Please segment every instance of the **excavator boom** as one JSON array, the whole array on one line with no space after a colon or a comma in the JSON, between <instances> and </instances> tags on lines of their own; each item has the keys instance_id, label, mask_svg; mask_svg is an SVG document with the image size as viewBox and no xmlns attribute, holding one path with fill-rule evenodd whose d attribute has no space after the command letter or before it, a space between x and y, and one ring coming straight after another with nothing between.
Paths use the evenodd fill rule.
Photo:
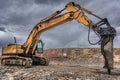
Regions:
<instances>
[{"instance_id":1,"label":"excavator boom","mask_svg":"<svg viewBox=\"0 0 120 80\"><path fill-rule=\"evenodd\" d=\"M31 45L33 44L31 43L34 43L34 47L32 51L33 54L34 52L36 47L41 33L42 33L47 30L51 28L53 28L64 23L68 22L72 20L76 20L80 23L81 23L86 26L89 27L89 26L95 24L85 15L86 14L82 11L77 7L76 7L75 3L71 2L69 3L64 7L66 8L56 12L49 17L48 17L44 19L34 27L29 36L27 40L24 45L26 49L26 54L27 54L29 50ZM64 10L68 11L67 12L61 15L58 15ZM87 11L87 10L88 9L84 10Z\"/></svg>"}]
</instances>

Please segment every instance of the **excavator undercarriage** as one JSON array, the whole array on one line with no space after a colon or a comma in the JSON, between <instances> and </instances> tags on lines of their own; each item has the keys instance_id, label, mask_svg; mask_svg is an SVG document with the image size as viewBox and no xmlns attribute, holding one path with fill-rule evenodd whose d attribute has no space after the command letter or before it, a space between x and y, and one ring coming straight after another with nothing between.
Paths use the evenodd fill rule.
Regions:
<instances>
[{"instance_id":1,"label":"excavator undercarriage","mask_svg":"<svg viewBox=\"0 0 120 80\"><path fill-rule=\"evenodd\" d=\"M1 64L5 66L6 65L15 65L27 67L31 67L32 63L32 62L31 58L27 58L18 56L14 55L16 56L2 56L1 59Z\"/></svg>"},{"instance_id":2,"label":"excavator undercarriage","mask_svg":"<svg viewBox=\"0 0 120 80\"><path fill-rule=\"evenodd\" d=\"M11 56L10 54L9 56L7 55L8 56L3 55L0 60L1 61L1 65L5 65L3 66L8 65L13 65L17 66L15 65L19 66L23 66L27 68L32 66L33 65L40 65L47 66L49 63L49 59L41 57L39 57L35 56L31 58L27 57L18 56L14 55Z\"/></svg>"}]
</instances>

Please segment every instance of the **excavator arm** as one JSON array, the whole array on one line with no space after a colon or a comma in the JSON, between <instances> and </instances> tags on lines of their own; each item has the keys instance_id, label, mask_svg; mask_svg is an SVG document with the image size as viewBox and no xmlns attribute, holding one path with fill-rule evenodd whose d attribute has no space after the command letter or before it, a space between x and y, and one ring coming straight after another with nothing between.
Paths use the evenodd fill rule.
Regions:
<instances>
[{"instance_id":1,"label":"excavator arm","mask_svg":"<svg viewBox=\"0 0 120 80\"><path fill-rule=\"evenodd\" d=\"M32 52L33 54L36 47L38 41L41 33L51 28L53 28L64 23L68 22L72 20L77 20L78 22L83 24L84 25L90 27L88 26L93 24L93 22L86 16L85 16L84 12L80 11L80 9L75 6L73 2L69 3L65 6L65 9L61 10L56 12L50 16L44 19L34 27L29 36L27 40L24 45L24 46L26 49L26 55L29 51L30 47L32 44L33 42L34 44L33 52ZM67 12L61 15L59 15L63 10L67 10Z\"/></svg>"},{"instance_id":2,"label":"excavator arm","mask_svg":"<svg viewBox=\"0 0 120 80\"><path fill-rule=\"evenodd\" d=\"M116 33L115 29L111 26L106 18L103 19L97 16L90 11L84 8L79 5L74 3L75 2L71 2L69 3L65 6L65 9L61 10L56 12L50 16L44 19L35 26L31 32L27 40L24 44L23 46L25 47L25 53L28 54L30 49L31 45L34 45L32 50L32 54L34 54L36 49L37 44L39 40L40 35L45 31L49 29L53 28L62 24L68 22L72 20L75 20L79 22L80 23L81 23L89 28L89 32L90 34L90 29L92 29L100 38L100 42L99 40L96 44L98 43L101 44L101 51L105 60L105 66L103 66L107 68L109 73L110 73L110 71L113 67L113 41L114 37L116 34ZM97 18L101 20L97 23L93 23L93 21L88 18L85 14L86 13L92 15ZM66 12L67 13L61 14L63 10L66 10ZM104 25L107 27L102 27L102 25ZM89 39L90 44L92 44Z\"/></svg>"}]
</instances>

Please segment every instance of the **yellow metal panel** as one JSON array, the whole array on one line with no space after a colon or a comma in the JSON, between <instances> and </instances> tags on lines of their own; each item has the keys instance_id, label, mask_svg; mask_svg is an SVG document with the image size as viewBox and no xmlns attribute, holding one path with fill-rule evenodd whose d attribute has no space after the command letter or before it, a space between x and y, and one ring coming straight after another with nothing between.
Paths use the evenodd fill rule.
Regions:
<instances>
[{"instance_id":1,"label":"yellow metal panel","mask_svg":"<svg viewBox=\"0 0 120 80\"><path fill-rule=\"evenodd\" d=\"M25 50L21 49L21 46L20 46L13 45L9 46L2 48L2 54L17 54L15 53L20 54L24 52L24 51Z\"/></svg>"}]
</instances>

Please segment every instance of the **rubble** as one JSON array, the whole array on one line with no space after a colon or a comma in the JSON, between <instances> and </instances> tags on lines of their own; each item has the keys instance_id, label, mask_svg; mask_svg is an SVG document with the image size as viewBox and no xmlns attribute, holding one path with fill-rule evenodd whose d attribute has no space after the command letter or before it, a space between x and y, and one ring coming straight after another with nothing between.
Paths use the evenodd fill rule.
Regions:
<instances>
[{"instance_id":1,"label":"rubble","mask_svg":"<svg viewBox=\"0 0 120 80\"><path fill-rule=\"evenodd\" d=\"M112 74L110 75L108 75L106 70L102 68L102 64L96 63L92 62L94 63L88 64L89 62L84 63L84 65L81 61L78 65L78 61L76 64L76 61L71 61L73 62L69 61L64 62L62 61L63 62L57 61L59 62L52 61L49 66L35 66L35 65L30 68L26 68L18 66L0 66L0 79L3 80L119 80L120 78L120 67L118 67L113 70L112 69ZM118 63L116 66L119 65ZM59 64L56 64L57 63Z\"/></svg>"}]
</instances>

